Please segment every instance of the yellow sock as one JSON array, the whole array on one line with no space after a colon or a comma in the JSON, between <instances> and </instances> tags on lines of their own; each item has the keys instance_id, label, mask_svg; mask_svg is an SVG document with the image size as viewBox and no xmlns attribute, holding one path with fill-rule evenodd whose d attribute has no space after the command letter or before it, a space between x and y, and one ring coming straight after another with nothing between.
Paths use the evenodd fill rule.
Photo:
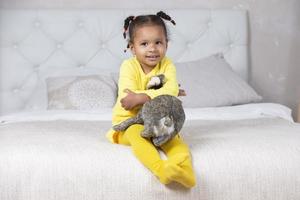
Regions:
<instances>
[{"instance_id":1,"label":"yellow sock","mask_svg":"<svg viewBox=\"0 0 300 200\"><path fill-rule=\"evenodd\" d=\"M196 182L196 177L193 169L192 162L188 147L183 141L180 137L174 137L173 139L161 147L169 159L167 160L170 161L166 164L165 168L166 168L168 172L168 176L171 180L179 183L189 188L195 186ZM182 158L184 157L185 159Z\"/></svg>"},{"instance_id":2,"label":"yellow sock","mask_svg":"<svg viewBox=\"0 0 300 200\"><path fill-rule=\"evenodd\" d=\"M157 177L161 183L165 184L165 185L170 183L171 181L171 180L167 175L165 172L165 167L166 161L161 160L160 162L156 163L153 165L152 166L152 170L153 172Z\"/></svg>"},{"instance_id":3,"label":"yellow sock","mask_svg":"<svg viewBox=\"0 0 300 200\"><path fill-rule=\"evenodd\" d=\"M175 165L179 165L179 166L183 163L189 158L189 154L187 153L177 153L177 154L170 156L168 159L169 162L175 164Z\"/></svg>"},{"instance_id":4,"label":"yellow sock","mask_svg":"<svg viewBox=\"0 0 300 200\"><path fill-rule=\"evenodd\" d=\"M151 171L158 178L161 183L166 184L170 183L171 181L167 176L165 172L165 161L161 159L157 149L156 148L149 140L144 138L140 136L140 132L145 128L142 125L136 124L131 126L121 135L120 141L124 144L130 144L134 154L141 163Z\"/></svg>"},{"instance_id":5,"label":"yellow sock","mask_svg":"<svg viewBox=\"0 0 300 200\"><path fill-rule=\"evenodd\" d=\"M175 155L173 159L172 157L172 162L169 161L171 160L161 160L158 162L152 165L152 170L157 177L159 178L160 182L164 184L168 184L172 181L174 174L174 170L169 168L173 168L173 163L179 164L183 162L186 160L188 155L184 154L176 156Z\"/></svg>"},{"instance_id":6,"label":"yellow sock","mask_svg":"<svg viewBox=\"0 0 300 200\"><path fill-rule=\"evenodd\" d=\"M165 163L165 167L164 165L166 175L169 180L177 182L188 188L195 186L196 182L195 177L192 170L188 170L187 166L185 166L185 164L188 160L189 159L189 155L184 153L179 153L181 154L177 154L171 157L167 163Z\"/></svg>"},{"instance_id":7,"label":"yellow sock","mask_svg":"<svg viewBox=\"0 0 300 200\"><path fill-rule=\"evenodd\" d=\"M137 124L129 127L121 136L120 140L119 140L121 144L130 144L134 154L148 169L154 173L158 178L161 183L166 184L170 183L171 181L175 181L189 188L195 186L195 179L192 167L189 151L185 144L177 137L170 142L162 148L166 154L168 158L166 161L161 159L157 149L150 141L140 136L140 132L145 128L141 125Z\"/></svg>"}]
</instances>

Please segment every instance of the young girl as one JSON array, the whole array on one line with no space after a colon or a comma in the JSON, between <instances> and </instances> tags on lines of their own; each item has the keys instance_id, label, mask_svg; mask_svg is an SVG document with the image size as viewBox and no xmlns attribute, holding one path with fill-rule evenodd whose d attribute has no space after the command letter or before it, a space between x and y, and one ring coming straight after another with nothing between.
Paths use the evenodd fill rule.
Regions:
<instances>
[{"instance_id":1,"label":"young girl","mask_svg":"<svg viewBox=\"0 0 300 200\"><path fill-rule=\"evenodd\" d=\"M163 20L171 21L175 26L175 23L169 16L162 12L159 12L155 15L150 15L130 16L125 20L124 27L124 39L128 30L129 38L128 47L135 56L124 61L120 67L118 98L113 110L113 117L112 121L113 125L119 124L123 121L136 115L141 106L147 101L159 95L166 94L177 96L179 92L178 84L176 78L176 70L171 60L165 56L168 44L168 38L166 26ZM149 139L141 137L140 133L143 129L143 125L136 124L131 126L123 132L117 132L111 129L107 135L111 142L121 144L130 145L134 154L153 174L157 176L161 183L167 184L173 181L177 182L188 188L192 187L196 184L195 175L192 166L191 158L188 147L179 136L175 137L160 147L167 156L167 160L162 160L157 149ZM159 74L164 74L166 79L165 83L160 89L154 90L155 89L146 90L146 86L151 77Z\"/></svg>"}]
</instances>

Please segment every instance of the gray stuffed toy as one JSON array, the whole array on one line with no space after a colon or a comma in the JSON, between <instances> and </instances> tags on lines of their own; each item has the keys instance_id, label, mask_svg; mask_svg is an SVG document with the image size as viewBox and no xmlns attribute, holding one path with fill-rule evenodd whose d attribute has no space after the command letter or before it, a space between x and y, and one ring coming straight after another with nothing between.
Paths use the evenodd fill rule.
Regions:
<instances>
[{"instance_id":1,"label":"gray stuffed toy","mask_svg":"<svg viewBox=\"0 0 300 200\"><path fill-rule=\"evenodd\" d=\"M136 116L128 119L121 123L112 127L116 131L123 131L127 129L130 125L135 124L144 124L144 129L141 133L141 137L150 138L155 146L160 146L174 137L181 129L184 123L185 119L185 115L184 110L182 106L182 102L177 98L173 96L169 95L161 95L152 99L144 104ZM164 82L164 75L159 75L151 78L147 86L147 89L160 88Z\"/></svg>"}]
</instances>

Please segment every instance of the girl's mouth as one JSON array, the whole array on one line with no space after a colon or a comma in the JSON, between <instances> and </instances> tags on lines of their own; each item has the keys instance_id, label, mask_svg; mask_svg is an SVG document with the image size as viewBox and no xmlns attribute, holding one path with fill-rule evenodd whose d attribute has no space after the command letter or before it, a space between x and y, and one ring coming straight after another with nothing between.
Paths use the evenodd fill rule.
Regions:
<instances>
[{"instance_id":1,"label":"girl's mouth","mask_svg":"<svg viewBox=\"0 0 300 200\"><path fill-rule=\"evenodd\" d=\"M146 58L151 60L155 60L161 56L157 55L152 55L150 56L146 56Z\"/></svg>"}]
</instances>

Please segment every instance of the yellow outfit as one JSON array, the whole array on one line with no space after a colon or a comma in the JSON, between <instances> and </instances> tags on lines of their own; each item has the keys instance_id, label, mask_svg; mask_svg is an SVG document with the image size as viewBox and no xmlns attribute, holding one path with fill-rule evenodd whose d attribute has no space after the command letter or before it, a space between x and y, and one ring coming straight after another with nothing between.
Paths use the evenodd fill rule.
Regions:
<instances>
[{"instance_id":1,"label":"yellow outfit","mask_svg":"<svg viewBox=\"0 0 300 200\"><path fill-rule=\"evenodd\" d=\"M180 183L186 187L193 187L195 184L195 177L192 166L191 158L188 147L179 136L174 138L165 144L161 146L161 148L169 159L167 160L162 160L155 146L147 139L140 136L140 133L143 129L143 125L136 124L131 126L123 132L117 132L112 129L107 133L108 139L112 142L121 144L130 145L136 157L149 169L157 176L162 183L167 184L172 181L175 181ZM115 125L120 123L123 121L136 115L139 109L137 108L127 111L121 105L120 100L128 94L124 92L124 89L128 89L136 93L143 93L148 95L151 99L162 94L167 94L177 96L179 89L176 77L176 70L171 60L166 57L161 60L148 74L144 73L137 59L134 57L124 61L121 65L118 86L118 98L113 110L112 124ZM161 89L153 90L155 89L146 90L146 86L151 77L160 74L165 74L166 81Z\"/></svg>"}]
</instances>

